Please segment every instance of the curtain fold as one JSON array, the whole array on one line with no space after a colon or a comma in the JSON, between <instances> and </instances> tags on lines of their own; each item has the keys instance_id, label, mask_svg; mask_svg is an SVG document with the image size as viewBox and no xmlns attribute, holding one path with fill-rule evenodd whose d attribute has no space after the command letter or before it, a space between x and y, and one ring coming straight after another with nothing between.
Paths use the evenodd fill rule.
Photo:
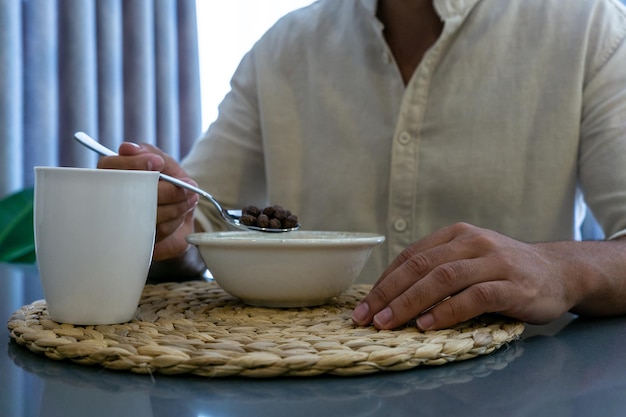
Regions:
<instances>
[{"instance_id":1,"label":"curtain fold","mask_svg":"<svg viewBox=\"0 0 626 417\"><path fill-rule=\"evenodd\" d=\"M124 94L123 71L123 48L122 9L120 0L97 0L96 5L96 13L98 22L107 22L96 27L96 34L98 41L97 54L98 70L97 74L99 87L98 102L98 133L99 141L109 148L114 149L119 145L119 139L124 137Z\"/></svg>"},{"instance_id":2,"label":"curtain fold","mask_svg":"<svg viewBox=\"0 0 626 417\"><path fill-rule=\"evenodd\" d=\"M124 59L124 102L125 106L124 119L125 135L128 140L156 144L155 109L156 105L155 78L156 63L154 54L155 32L149 25L154 22L154 1L148 0L123 1ZM159 49L162 53L162 44Z\"/></svg>"},{"instance_id":3,"label":"curtain fold","mask_svg":"<svg viewBox=\"0 0 626 417\"><path fill-rule=\"evenodd\" d=\"M58 165L59 150L54 145L54 136L58 130L58 88L56 82L56 71L58 60L56 53L57 47L57 39L56 35L57 21L56 10L53 6L54 2L43 0L32 0L28 6L23 8L23 85L21 94L23 95L23 143L24 161L30 160L37 161L42 165ZM22 176L25 184L32 184L34 176L33 170L22 169ZM19 146L19 136L15 136L16 146Z\"/></svg>"},{"instance_id":4,"label":"curtain fold","mask_svg":"<svg viewBox=\"0 0 626 417\"><path fill-rule=\"evenodd\" d=\"M17 190L33 185L33 167L38 165L94 167L98 157L73 141L73 132L82 130L95 137L107 146L116 149L123 140L153 143L178 159L184 157L201 131L200 85L195 0L27 0L2 0L0 4L0 84L0 198Z\"/></svg>"},{"instance_id":5,"label":"curtain fold","mask_svg":"<svg viewBox=\"0 0 626 417\"><path fill-rule=\"evenodd\" d=\"M94 166L96 159L94 154L86 152L72 140L73 133L77 130L83 130L96 136L97 122L96 114L97 110L96 61L96 23L94 2L84 1L58 0L58 74L59 102L58 113L59 127L58 131L59 163L63 166L74 166L89 167Z\"/></svg>"},{"instance_id":6,"label":"curtain fold","mask_svg":"<svg viewBox=\"0 0 626 417\"><path fill-rule=\"evenodd\" d=\"M0 197L23 186L22 169L21 162L23 158L23 149L22 145L23 129L22 121L23 97L21 93L22 77L22 61L14 58L21 55L22 35L22 28L20 14L20 4L15 1L1 1L0 6L0 74L4 74L0 78Z\"/></svg>"},{"instance_id":7,"label":"curtain fold","mask_svg":"<svg viewBox=\"0 0 626 417\"><path fill-rule=\"evenodd\" d=\"M161 46L161 51L156 60L155 74L156 90L156 144L175 158L179 158L179 149L173 145L172 138L177 135L179 124L178 103L167 99L168 95L174 90L178 96L178 68L168 64L172 62L176 62L178 53L176 33L173 29L173 20L177 15L176 3L167 0L155 0L155 42Z\"/></svg>"},{"instance_id":8,"label":"curtain fold","mask_svg":"<svg viewBox=\"0 0 626 417\"><path fill-rule=\"evenodd\" d=\"M200 78L200 63L198 51L198 36L195 0L186 0L177 2L178 24L177 40L178 48L178 83L180 104L178 108L180 128L180 159L188 153L197 137L202 132L202 116Z\"/></svg>"}]
</instances>

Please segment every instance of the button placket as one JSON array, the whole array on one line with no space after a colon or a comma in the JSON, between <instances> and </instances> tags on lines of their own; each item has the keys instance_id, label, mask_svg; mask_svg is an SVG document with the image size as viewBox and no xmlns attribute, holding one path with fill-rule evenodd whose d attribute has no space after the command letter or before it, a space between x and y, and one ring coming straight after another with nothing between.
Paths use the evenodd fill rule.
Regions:
<instances>
[{"instance_id":1,"label":"button placket","mask_svg":"<svg viewBox=\"0 0 626 417\"><path fill-rule=\"evenodd\" d=\"M388 231L388 247L390 260L394 258L430 228L427 218L417 207L424 202L417 200L416 193L420 195L420 154L423 142L428 143L429 137L421 137L427 110L432 79L443 53L463 21L460 12L468 12L478 0L437 0L434 5L445 23L443 32L438 40L426 54L406 86L399 111L391 146L391 157L389 199L387 227Z\"/></svg>"}]
</instances>

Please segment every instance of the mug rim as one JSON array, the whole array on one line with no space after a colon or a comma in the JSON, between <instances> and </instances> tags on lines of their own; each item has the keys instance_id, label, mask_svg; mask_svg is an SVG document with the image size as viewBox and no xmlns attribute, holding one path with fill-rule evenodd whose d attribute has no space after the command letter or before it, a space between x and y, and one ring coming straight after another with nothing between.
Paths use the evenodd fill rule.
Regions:
<instances>
[{"instance_id":1,"label":"mug rim","mask_svg":"<svg viewBox=\"0 0 626 417\"><path fill-rule=\"evenodd\" d=\"M83 167L70 167L48 166L35 166L34 169L35 172L72 172L95 173L111 174L116 175L113 173L122 174L120 173L126 174L149 175L149 176L160 175L159 171L140 170L118 169L91 168Z\"/></svg>"}]
</instances>

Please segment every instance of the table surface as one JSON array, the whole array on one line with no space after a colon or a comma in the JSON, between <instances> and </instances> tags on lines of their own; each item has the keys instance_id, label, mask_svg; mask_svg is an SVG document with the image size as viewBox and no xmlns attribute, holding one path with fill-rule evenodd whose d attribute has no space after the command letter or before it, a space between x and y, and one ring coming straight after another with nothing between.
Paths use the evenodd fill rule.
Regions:
<instances>
[{"instance_id":1,"label":"table surface","mask_svg":"<svg viewBox=\"0 0 626 417\"><path fill-rule=\"evenodd\" d=\"M419 367L409 371L382 373L356 377L334 377L251 379L238 378L212 379L189 376L138 375L55 361L35 354L11 341L5 324L2 329L3 351L0 355L0 417L61 416L131 416L135 417L152 416L202 417L215 416L394 416L535 416L626 416L626 317L595 320L586 320L566 315L547 326L528 326L521 339L489 355L441 366ZM36 266L0 264L0 311L6 322L11 314L22 306L43 298Z\"/></svg>"}]
</instances>

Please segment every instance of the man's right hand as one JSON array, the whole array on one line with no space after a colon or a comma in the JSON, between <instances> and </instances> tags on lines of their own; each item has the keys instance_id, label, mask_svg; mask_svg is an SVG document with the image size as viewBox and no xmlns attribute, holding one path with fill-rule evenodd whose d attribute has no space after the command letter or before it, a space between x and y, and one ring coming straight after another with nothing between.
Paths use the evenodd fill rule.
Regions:
<instances>
[{"instance_id":1,"label":"man's right hand","mask_svg":"<svg viewBox=\"0 0 626 417\"><path fill-rule=\"evenodd\" d=\"M198 201L198 195L189 190L183 189L165 181L159 181L157 218L156 225L156 241L153 256L153 261L160 261L183 256L190 246L185 239L186 235L193 232L193 213ZM107 156L100 159L97 166L100 169L121 169L158 171L192 184L197 185L174 159L158 148L148 144L137 144L126 142L119 145L119 156Z\"/></svg>"}]
</instances>

